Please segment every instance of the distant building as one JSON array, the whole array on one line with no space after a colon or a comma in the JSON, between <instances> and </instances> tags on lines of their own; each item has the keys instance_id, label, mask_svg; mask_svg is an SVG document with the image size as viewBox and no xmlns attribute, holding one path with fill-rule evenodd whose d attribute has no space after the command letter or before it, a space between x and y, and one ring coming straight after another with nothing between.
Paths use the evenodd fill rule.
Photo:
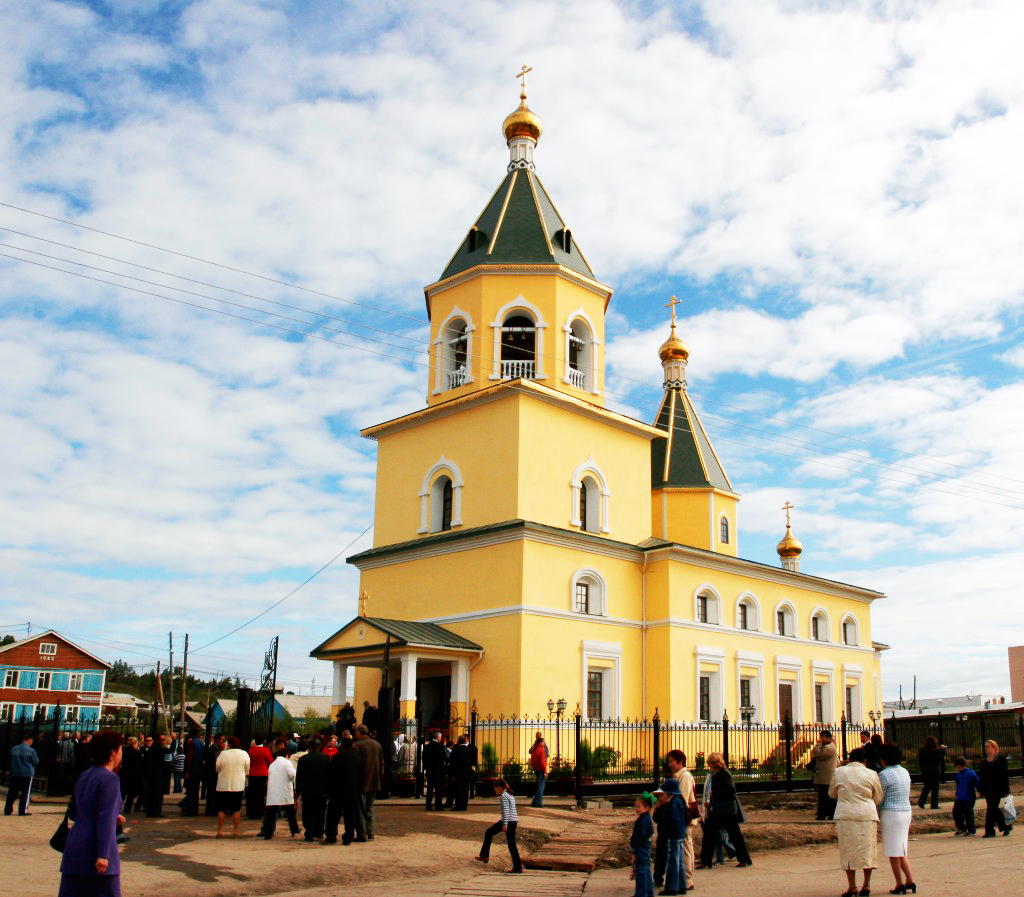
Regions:
<instances>
[{"instance_id":1,"label":"distant building","mask_svg":"<svg viewBox=\"0 0 1024 897\"><path fill-rule=\"evenodd\" d=\"M111 665L71 642L53 630L48 631L0 647L0 720L32 719L38 713L51 720L59 706L62 720L79 723L96 723L100 715L106 673Z\"/></svg>"},{"instance_id":2,"label":"distant building","mask_svg":"<svg viewBox=\"0 0 1024 897\"><path fill-rule=\"evenodd\" d=\"M1011 691L1011 701L1016 702L1024 702L1024 646L1008 647L1009 668Z\"/></svg>"},{"instance_id":3,"label":"distant building","mask_svg":"<svg viewBox=\"0 0 1024 897\"><path fill-rule=\"evenodd\" d=\"M894 715L898 718L912 716L933 716L939 713L946 714L967 713L985 710L1001 709L1009 704L1005 696L970 694L966 695L932 698L919 698L914 700L888 701L883 704L886 717Z\"/></svg>"},{"instance_id":4,"label":"distant building","mask_svg":"<svg viewBox=\"0 0 1024 897\"><path fill-rule=\"evenodd\" d=\"M205 727L208 722L213 732L219 732L233 715L237 715L237 700L233 699L228 699L218 698L213 700L204 718L203 723Z\"/></svg>"},{"instance_id":5,"label":"distant building","mask_svg":"<svg viewBox=\"0 0 1024 897\"><path fill-rule=\"evenodd\" d=\"M322 696L275 694L273 698L274 704L273 712L275 730L283 722L286 713L294 719L297 726L301 728L305 727L309 719L317 720L325 719L329 722L333 722L332 708L334 699L332 695ZM265 712L262 706L256 714ZM313 718L310 711L317 715Z\"/></svg>"},{"instance_id":6,"label":"distant building","mask_svg":"<svg viewBox=\"0 0 1024 897\"><path fill-rule=\"evenodd\" d=\"M119 693L103 692L101 716L126 716L135 717L152 709L152 703L127 693Z\"/></svg>"}]
</instances>

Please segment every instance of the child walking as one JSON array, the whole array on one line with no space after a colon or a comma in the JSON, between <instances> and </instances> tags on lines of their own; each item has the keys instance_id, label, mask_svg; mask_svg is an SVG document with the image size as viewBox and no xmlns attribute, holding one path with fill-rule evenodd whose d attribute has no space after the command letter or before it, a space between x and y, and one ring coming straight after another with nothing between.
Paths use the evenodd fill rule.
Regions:
<instances>
[{"instance_id":1,"label":"child walking","mask_svg":"<svg viewBox=\"0 0 1024 897\"><path fill-rule=\"evenodd\" d=\"M651 868L651 839L654 833L654 826L650 812L654 802L653 796L645 791L641 796L637 797L634 806L636 817L630 842L630 850L633 855L631 876L635 881L634 897L654 897L654 886Z\"/></svg>"},{"instance_id":2,"label":"child walking","mask_svg":"<svg viewBox=\"0 0 1024 897\"><path fill-rule=\"evenodd\" d=\"M516 843L516 833L518 822L518 817L515 799L509 786L503 779L497 779L494 783L495 793L501 797L501 819L486 830L482 847L479 856L475 858L481 862L488 863L491 843L494 836L503 831L506 833L506 838L509 851L513 864L510 873L522 873L522 866Z\"/></svg>"},{"instance_id":3,"label":"child walking","mask_svg":"<svg viewBox=\"0 0 1024 897\"><path fill-rule=\"evenodd\" d=\"M979 781L978 775L968 767L965 758L957 757L954 761L955 768L956 794L952 812L957 836L976 836L975 808L976 792Z\"/></svg>"}]
</instances>

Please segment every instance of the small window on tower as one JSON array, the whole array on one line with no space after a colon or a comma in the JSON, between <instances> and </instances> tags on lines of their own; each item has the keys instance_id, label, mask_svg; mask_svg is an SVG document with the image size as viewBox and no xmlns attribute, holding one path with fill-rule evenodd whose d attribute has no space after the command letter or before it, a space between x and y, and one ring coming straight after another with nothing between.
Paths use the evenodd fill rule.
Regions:
<instances>
[{"instance_id":1,"label":"small window on tower","mask_svg":"<svg viewBox=\"0 0 1024 897\"><path fill-rule=\"evenodd\" d=\"M730 530L728 518L726 516L722 516L720 522L720 540L722 544L729 544L730 540Z\"/></svg>"},{"instance_id":2,"label":"small window on tower","mask_svg":"<svg viewBox=\"0 0 1024 897\"><path fill-rule=\"evenodd\" d=\"M590 587L588 583L584 582L577 582L575 589L575 606L574 608L577 613L590 614Z\"/></svg>"}]
</instances>

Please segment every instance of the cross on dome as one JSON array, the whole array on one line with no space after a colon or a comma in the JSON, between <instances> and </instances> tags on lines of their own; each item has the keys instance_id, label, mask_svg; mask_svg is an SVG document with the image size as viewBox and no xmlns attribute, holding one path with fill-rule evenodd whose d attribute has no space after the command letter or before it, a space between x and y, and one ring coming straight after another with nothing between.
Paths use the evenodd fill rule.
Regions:
<instances>
[{"instance_id":1,"label":"cross on dome","mask_svg":"<svg viewBox=\"0 0 1024 897\"><path fill-rule=\"evenodd\" d=\"M533 71L533 68L524 63L520 72L515 75L514 77L521 80L521 89L524 96L526 92L526 74Z\"/></svg>"}]
</instances>

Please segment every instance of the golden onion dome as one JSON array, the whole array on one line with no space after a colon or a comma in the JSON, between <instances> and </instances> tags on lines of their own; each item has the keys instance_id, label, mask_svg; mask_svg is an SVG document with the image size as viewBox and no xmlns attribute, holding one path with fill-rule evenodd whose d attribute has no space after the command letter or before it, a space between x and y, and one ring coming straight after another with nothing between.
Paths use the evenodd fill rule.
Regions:
<instances>
[{"instance_id":1,"label":"golden onion dome","mask_svg":"<svg viewBox=\"0 0 1024 897\"><path fill-rule=\"evenodd\" d=\"M787 525L786 536L777 544L777 552L780 558L793 558L797 557L802 553L803 549L802 543L792 535L791 530L789 525Z\"/></svg>"},{"instance_id":2,"label":"golden onion dome","mask_svg":"<svg viewBox=\"0 0 1024 897\"><path fill-rule=\"evenodd\" d=\"M517 137L525 137L537 142L543 131L541 119L526 106L526 92L520 94L521 102L517 110L506 117L503 123L503 131L507 141Z\"/></svg>"},{"instance_id":3,"label":"golden onion dome","mask_svg":"<svg viewBox=\"0 0 1024 897\"><path fill-rule=\"evenodd\" d=\"M663 364L670 361L688 361L689 349L686 343L682 339L677 336L674 322L673 322L670 336L662 345L659 350L659 356Z\"/></svg>"}]
</instances>

